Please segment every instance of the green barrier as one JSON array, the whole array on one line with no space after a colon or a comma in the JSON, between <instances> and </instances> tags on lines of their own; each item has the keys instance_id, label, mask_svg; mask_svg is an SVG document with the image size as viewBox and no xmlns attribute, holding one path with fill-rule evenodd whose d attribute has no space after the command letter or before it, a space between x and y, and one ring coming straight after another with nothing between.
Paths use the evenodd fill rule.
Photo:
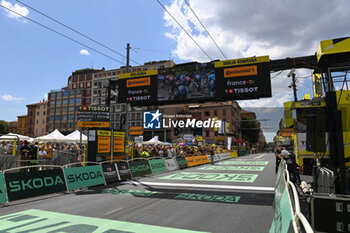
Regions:
<instances>
[{"instance_id":1,"label":"green barrier","mask_svg":"<svg viewBox=\"0 0 350 233\"><path fill-rule=\"evenodd\" d=\"M287 186L287 182L284 175L284 170L283 165L280 165L277 178L277 182L275 192L274 208L275 210L274 218L269 233L275 233L279 232L284 233L294 232L293 222L293 218L291 202Z\"/></svg>"},{"instance_id":2,"label":"green barrier","mask_svg":"<svg viewBox=\"0 0 350 233\"><path fill-rule=\"evenodd\" d=\"M4 178L2 173L0 173L0 204L2 203L6 203L7 201L6 195Z\"/></svg>"},{"instance_id":3,"label":"green barrier","mask_svg":"<svg viewBox=\"0 0 350 233\"><path fill-rule=\"evenodd\" d=\"M151 167L152 173L155 173L167 171L166 167L164 163L163 159L155 159L151 160L148 160L149 163Z\"/></svg>"},{"instance_id":4,"label":"green barrier","mask_svg":"<svg viewBox=\"0 0 350 233\"><path fill-rule=\"evenodd\" d=\"M65 176L67 184L67 187L69 191L71 190L93 186L103 184L105 184L105 179L103 173L103 171L101 165L93 165L95 166L78 167L68 168L64 168Z\"/></svg>"}]
</instances>

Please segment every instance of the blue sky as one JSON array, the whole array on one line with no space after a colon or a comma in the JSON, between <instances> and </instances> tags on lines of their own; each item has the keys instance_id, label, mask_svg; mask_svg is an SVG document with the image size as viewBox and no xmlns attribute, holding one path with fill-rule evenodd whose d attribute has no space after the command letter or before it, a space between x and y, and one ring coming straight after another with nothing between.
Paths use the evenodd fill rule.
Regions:
<instances>
[{"instance_id":1,"label":"blue sky","mask_svg":"<svg viewBox=\"0 0 350 233\"><path fill-rule=\"evenodd\" d=\"M350 6L346 0L306 0L289 1L271 0L267 1L255 0L246 1L234 0L186 0L209 31L228 59L252 56L270 55L271 59L311 55L315 53L319 41L327 39L349 36L348 27ZM123 65L53 33L29 21L17 18L0 7L0 67L0 119L9 121L16 120L18 115L26 114L26 104L37 102L45 97L50 90L64 87L72 71L85 68L99 68L114 69ZM179 27L174 21L155 0L81 0L69 1L22 0L27 4L72 27L123 54L128 43L137 51L131 51L131 58L141 64L148 61L172 59L177 63L192 61L208 61L207 57ZM183 0L160 0L209 55L213 59L224 59L219 51ZM13 0L0 0L2 5L12 8L37 21L101 51L124 63L124 58L105 49L53 22ZM288 86L291 81L287 76L288 70L272 80L273 98L240 102L241 106L250 107L281 107L283 102L292 100L292 91ZM299 98L305 93L311 93L312 82L310 78L298 78L298 94ZM296 70L297 77L305 77L311 75L311 70ZM88 51L88 55L79 53L84 49Z\"/></svg>"}]
</instances>

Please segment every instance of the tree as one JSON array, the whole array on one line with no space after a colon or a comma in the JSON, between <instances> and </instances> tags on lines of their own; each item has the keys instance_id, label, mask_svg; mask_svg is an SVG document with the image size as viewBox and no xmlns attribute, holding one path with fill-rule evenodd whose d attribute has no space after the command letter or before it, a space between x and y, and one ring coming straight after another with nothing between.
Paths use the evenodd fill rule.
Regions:
<instances>
[{"instance_id":1,"label":"tree","mask_svg":"<svg viewBox=\"0 0 350 233\"><path fill-rule=\"evenodd\" d=\"M9 127L7 123L5 121L1 120L0 121L0 134L5 134L9 133Z\"/></svg>"},{"instance_id":2,"label":"tree","mask_svg":"<svg viewBox=\"0 0 350 233\"><path fill-rule=\"evenodd\" d=\"M243 118L240 125L241 127L241 131L242 137L246 140L251 144L254 144L258 142L259 140L259 133L260 131L258 123L254 120L246 119L248 118Z\"/></svg>"}]
</instances>

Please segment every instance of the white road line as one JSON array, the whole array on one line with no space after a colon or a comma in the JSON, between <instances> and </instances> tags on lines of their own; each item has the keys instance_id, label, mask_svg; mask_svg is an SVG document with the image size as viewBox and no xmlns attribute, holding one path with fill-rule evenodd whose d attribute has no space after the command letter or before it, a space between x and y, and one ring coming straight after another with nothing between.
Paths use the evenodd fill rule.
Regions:
<instances>
[{"instance_id":1,"label":"white road line","mask_svg":"<svg viewBox=\"0 0 350 233\"><path fill-rule=\"evenodd\" d=\"M122 209L123 208L117 208L117 209L110 211L105 214L106 215L116 212Z\"/></svg>"},{"instance_id":2,"label":"white road line","mask_svg":"<svg viewBox=\"0 0 350 233\"><path fill-rule=\"evenodd\" d=\"M199 184L177 183L171 183L151 182L127 181L125 182L121 182L121 184L130 184L135 185L139 184L142 185L159 186L178 187L200 188L219 189L238 190L263 191L273 191L276 189L273 187L268 187L248 186L239 186L223 185L219 185Z\"/></svg>"},{"instance_id":3,"label":"white road line","mask_svg":"<svg viewBox=\"0 0 350 233\"><path fill-rule=\"evenodd\" d=\"M258 156L253 159L260 159L266 156L268 154L262 154Z\"/></svg>"}]
</instances>

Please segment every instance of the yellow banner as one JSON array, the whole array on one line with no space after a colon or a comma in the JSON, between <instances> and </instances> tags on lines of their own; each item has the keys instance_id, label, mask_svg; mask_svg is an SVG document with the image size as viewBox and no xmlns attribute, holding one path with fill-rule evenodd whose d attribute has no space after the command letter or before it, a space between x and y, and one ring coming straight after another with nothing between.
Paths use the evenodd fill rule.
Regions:
<instances>
[{"instance_id":1,"label":"yellow banner","mask_svg":"<svg viewBox=\"0 0 350 233\"><path fill-rule=\"evenodd\" d=\"M215 68L225 67L238 66L246 65L251 64L261 63L270 61L269 56L260 56L262 57L257 57L243 58L230 60L220 61L215 62Z\"/></svg>"},{"instance_id":2,"label":"yellow banner","mask_svg":"<svg viewBox=\"0 0 350 233\"><path fill-rule=\"evenodd\" d=\"M119 74L119 79L131 78L147 76L156 75L158 74L158 70L147 70L143 71L138 71L129 73Z\"/></svg>"},{"instance_id":3,"label":"yellow banner","mask_svg":"<svg viewBox=\"0 0 350 233\"><path fill-rule=\"evenodd\" d=\"M244 76L248 76L257 75L258 74L257 70L257 66L255 65L253 66L247 66L231 68L224 69L224 77L226 78L239 77Z\"/></svg>"},{"instance_id":4,"label":"yellow banner","mask_svg":"<svg viewBox=\"0 0 350 233\"><path fill-rule=\"evenodd\" d=\"M124 152L125 150L125 137L120 137L116 136L118 137L114 137L113 152Z\"/></svg>"},{"instance_id":5,"label":"yellow banner","mask_svg":"<svg viewBox=\"0 0 350 233\"><path fill-rule=\"evenodd\" d=\"M188 157L185 157L185 159L189 167L192 167L197 165L197 163L194 157L192 156Z\"/></svg>"},{"instance_id":6,"label":"yellow banner","mask_svg":"<svg viewBox=\"0 0 350 233\"><path fill-rule=\"evenodd\" d=\"M146 86L150 86L151 82L151 81L150 77L145 77L147 78L143 78L131 79L126 81L126 86L127 88L134 87Z\"/></svg>"},{"instance_id":7,"label":"yellow banner","mask_svg":"<svg viewBox=\"0 0 350 233\"><path fill-rule=\"evenodd\" d=\"M116 136L119 137L117 136L121 137L125 137L125 132L118 131L114 132L113 136L114 134L115 138Z\"/></svg>"},{"instance_id":8,"label":"yellow banner","mask_svg":"<svg viewBox=\"0 0 350 233\"><path fill-rule=\"evenodd\" d=\"M111 131L103 130L97 130L97 135L100 136L106 136L110 137L111 135Z\"/></svg>"},{"instance_id":9,"label":"yellow banner","mask_svg":"<svg viewBox=\"0 0 350 233\"><path fill-rule=\"evenodd\" d=\"M77 127L81 127L96 128L109 128L110 126L110 122L94 122L84 121L81 121L77 122Z\"/></svg>"},{"instance_id":10,"label":"yellow banner","mask_svg":"<svg viewBox=\"0 0 350 233\"><path fill-rule=\"evenodd\" d=\"M110 153L111 146L110 142L111 143L110 137L100 136L99 138L98 136L97 151L99 153Z\"/></svg>"}]
</instances>

